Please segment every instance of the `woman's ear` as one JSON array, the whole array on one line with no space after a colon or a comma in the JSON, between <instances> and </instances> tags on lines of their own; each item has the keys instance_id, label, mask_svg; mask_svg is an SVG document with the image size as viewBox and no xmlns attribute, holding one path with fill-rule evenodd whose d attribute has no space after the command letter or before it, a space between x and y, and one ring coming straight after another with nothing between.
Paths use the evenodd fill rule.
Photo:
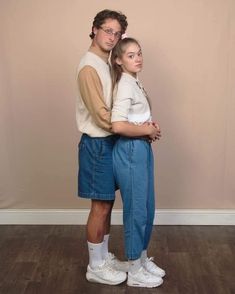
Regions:
<instances>
[{"instance_id":1,"label":"woman's ear","mask_svg":"<svg viewBox=\"0 0 235 294\"><path fill-rule=\"evenodd\" d=\"M121 66L122 64L122 63L121 59L117 57L115 61L117 64Z\"/></svg>"}]
</instances>

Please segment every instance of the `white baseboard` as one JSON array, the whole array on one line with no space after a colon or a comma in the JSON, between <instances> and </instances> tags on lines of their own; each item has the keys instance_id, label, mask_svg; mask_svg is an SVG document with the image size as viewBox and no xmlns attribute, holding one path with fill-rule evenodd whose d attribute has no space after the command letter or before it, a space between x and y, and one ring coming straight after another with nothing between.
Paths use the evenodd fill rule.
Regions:
<instances>
[{"instance_id":1,"label":"white baseboard","mask_svg":"<svg viewBox=\"0 0 235 294\"><path fill-rule=\"evenodd\" d=\"M33 225L82 225L86 224L87 218L89 213L89 209L0 209L0 225L24 225L22 224ZM222 209L210 210L204 209L200 210L190 209L158 209L155 214L155 219L154 224L161 225L235 225L235 209ZM112 216L112 224L117 225L122 225L122 209L113 209Z\"/></svg>"}]
</instances>

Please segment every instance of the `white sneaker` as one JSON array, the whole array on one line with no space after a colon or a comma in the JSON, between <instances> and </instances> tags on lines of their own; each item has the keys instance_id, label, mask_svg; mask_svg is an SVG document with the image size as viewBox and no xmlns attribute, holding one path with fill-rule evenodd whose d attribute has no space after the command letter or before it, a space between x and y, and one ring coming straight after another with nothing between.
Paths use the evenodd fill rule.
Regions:
<instances>
[{"instance_id":1,"label":"white sneaker","mask_svg":"<svg viewBox=\"0 0 235 294\"><path fill-rule=\"evenodd\" d=\"M107 257L106 258L106 262L117 271L128 272L129 266L129 265L128 261L121 261L116 258L115 255L109 252Z\"/></svg>"},{"instance_id":2,"label":"white sneaker","mask_svg":"<svg viewBox=\"0 0 235 294\"><path fill-rule=\"evenodd\" d=\"M143 263L142 263L144 267L148 272L152 274L160 277L163 278L165 275L166 274L164 270L159 267L153 262L154 258L152 257L148 258L147 257Z\"/></svg>"},{"instance_id":3,"label":"white sneaker","mask_svg":"<svg viewBox=\"0 0 235 294\"><path fill-rule=\"evenodd\" d=\"M163 282L162 278L158 276L153 275L146 270L142 265L139 270L135 273L128 272L128 276L127 285L130 286L137 287L141 287L152 288L160 286Z\"/></svg>"},{"instance_id":4,"label":"white sneaker","mask_svg":"<svg viewBox=\"0 0 235 294\"><path fill-rule=\"evenodd\" d=\"M125 281L127 277L126 273L113 269L105 260L104 263L93 269L88 265L87 269L86 278L87 280L91 282L95 282L103 284L113 285L117 285Z\"/></svg>"}]
</instances>

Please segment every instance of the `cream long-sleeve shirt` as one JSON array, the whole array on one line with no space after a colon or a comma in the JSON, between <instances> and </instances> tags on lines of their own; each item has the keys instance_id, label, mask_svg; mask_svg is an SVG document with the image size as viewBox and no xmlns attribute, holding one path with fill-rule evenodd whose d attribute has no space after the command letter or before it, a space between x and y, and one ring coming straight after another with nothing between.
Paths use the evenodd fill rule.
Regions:
<instances>
[{"instance_id":1,"label":"cream long-sleeve shirt","mask_svg":"<svg viewBox=\"0 0 235 294\"><path fill-rule=\"evenodd\" d=\"M83 133L85 133L92 137L104 137L111 134L111 108L112 102L110 66L99 56L95 52L88 51L82 59L78 68L77 82L78 84L78 94L76 108L76 116L78 129Z\"/></svg>"}]
</instances>

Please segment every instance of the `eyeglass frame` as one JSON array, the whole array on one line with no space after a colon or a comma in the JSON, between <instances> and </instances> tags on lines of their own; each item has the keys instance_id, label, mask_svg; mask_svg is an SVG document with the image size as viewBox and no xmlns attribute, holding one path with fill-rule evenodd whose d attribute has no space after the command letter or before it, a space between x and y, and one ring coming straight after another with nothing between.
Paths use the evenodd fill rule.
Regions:
<instances>
[{"instance_id":1,"label":"eyeglass frame","mask_svg":"<svg viewBox=\"0 0 235 294\"><path fill-rule=\"evenodd\" d=\"M106 33L108 35L113 35L115 38L120 39L122 35L122 32L119 31L115 32L110 28L106 28L106 29L100 26L99 29L100 29Z\"/></svg>"}]
</instances>

